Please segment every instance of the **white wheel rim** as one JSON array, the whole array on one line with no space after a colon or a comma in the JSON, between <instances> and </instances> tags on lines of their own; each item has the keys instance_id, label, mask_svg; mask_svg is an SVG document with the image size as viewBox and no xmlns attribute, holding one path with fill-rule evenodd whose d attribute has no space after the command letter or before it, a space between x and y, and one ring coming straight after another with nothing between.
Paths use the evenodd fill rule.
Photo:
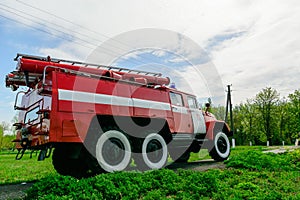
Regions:
<instances>
[{"instance_id":1,"label":"white wheel rim","mask_svg":"<svg viewBox=\"0 0 300 200\"><path fill-rule=\"evenodd\" d=\"M122 133L118 131L114 130L109 130L101 135L97 142L96 147L96 158L101 167L107 172L120 171L124 170L129 164L131 160L131 147L129 142L126 136ZM103 149L105 142L110 142L109 140L111 139L115 139L119 141L123 144L124 150L124 155L122 160L119 164L113 165L109 163L104 159L103 154Z\"/></svg>"},{"instance_id":2,"label":"white wheel rim","mask_svg":"<svg viewBox=\"0 0 300 200\"><path fill-rule=\"evenodd\" d=\"M149 134L145 139L142 146L142 155L144 163L151 169L158 169L162 168L165 164L167 160L168 154L167 146L163 137L156 133L151 133L153 134ZM155 140L159 142L162 147L162 155L161 159L157 162L152 162L149 158L147 154L147 147L150 142L152 141Z\"/></svg>"},{"instance_id":3,"label":"white wheel rim","mask_svg":"<svg viewBox=\"0 0 300 200\"><path fill-rule=\"evenodd\" d=\"M225 133L221 132L219 132L215 137L214 143L215 147L216 150L219 156L223 158L227 158L229 156L230 150L230 143L228 138ZM226 152L224 153L222 153L219 149L218 145L218 141L221 136L225 141L227 146Z\"/></svg>"}]
</instances>

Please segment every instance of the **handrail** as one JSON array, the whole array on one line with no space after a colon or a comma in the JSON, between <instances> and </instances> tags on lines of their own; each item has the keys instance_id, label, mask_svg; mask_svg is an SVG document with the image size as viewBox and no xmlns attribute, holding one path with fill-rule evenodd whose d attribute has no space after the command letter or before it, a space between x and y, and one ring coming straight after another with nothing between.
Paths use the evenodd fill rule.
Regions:
<instances>
[{"instance_id":1,"label":"handrail","mask_svg":"<svg viewBox=\"0 0 300 200\"><path fill-rule=\"evenodd\" d=\"M17 104L18 97L20 93L22 93L26 94L28 92L23 91L19 91L16 96L14 106L14 110L21 109L26 109L24 108L19 107L15 104Z\"/></svg>"},{"instance_id":2,"label":"handrail","mask_svg":"<svg viewBox=\"0 0 300 200\"><path fill-rule=\"evenodd\" d=\"M111 77L103 75L97 75L92 73L84 72L73 70L63 68L55 66L49 65L47 65L44 69L43 73L43 77L42 86L46 86L46 78L47 70L48 68L52 68L60 70L66 72L64 73L69 72L78 75L83 75L96 78L104 78L106 79L118 81L128 83L144 86L148 84L145 84L134 81L118 79Z\"/></svg>"},{"instance_id":3,"label":"handrail","mask_svg":"<svg viewBox=\"0 0 300 200\"><path fill-rule=\"evenodd\" d=\"M72 71L70 70L69 70L59 67L48 65L46 66L45 67L43 73L43 77L42 86L45 86L46 85L45 82L46 73L48 68L52 68L61 70L67 72L68 71Z\"/></svg>"}]
</instances>

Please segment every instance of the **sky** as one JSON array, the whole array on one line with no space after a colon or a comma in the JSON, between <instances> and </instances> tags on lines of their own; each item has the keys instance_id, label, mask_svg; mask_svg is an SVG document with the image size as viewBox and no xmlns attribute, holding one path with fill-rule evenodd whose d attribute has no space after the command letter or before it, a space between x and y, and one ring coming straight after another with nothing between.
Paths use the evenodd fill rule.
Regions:
<instances>
[{"instance_id":1,"label":"sky","mask_svg":"<svg viewBox=\"0 0 300 200\"><path fill-rule=\"evenodd\" d=\"M203 0L175 1L163 0L157 1L135 0L118 1L114 0L69 0L61 1L55 0L49 1L27 0L1 0L0 5L0 81L0 121L10 122L17 113L12 109L16 93L5 87L5 75L15 69L16 62L12 60L18 53L45 56L82 61L86 61L135 69L149 70L162 73L176 83L178 89L194 93L202 100L212 95L215 99L215 104L221 105L225 103L226 85L232 84L232 98L233 104L245 102L247 98L254 98L257 93L267 86L275 89L284 97L300 88L300 2L296 0L225 0Z\"/></svg>"}]
</instances>

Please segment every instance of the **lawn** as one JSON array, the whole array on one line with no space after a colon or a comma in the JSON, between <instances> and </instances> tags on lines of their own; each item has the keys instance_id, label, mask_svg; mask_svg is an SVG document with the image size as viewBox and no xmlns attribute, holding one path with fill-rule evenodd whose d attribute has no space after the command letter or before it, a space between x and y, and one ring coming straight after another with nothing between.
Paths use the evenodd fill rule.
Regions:
<instances>
[{"instance_id":1,"label":"lawn","mask_svg":"<svg viewBox=\"0 0 300 200\"><path fill-rule=\"evenodd\" d=\"M21 160L15 160L16 152L8 151L0 151L0 185L7 184L27 182L38 180L44 177L57 174L53 167L51 158L46 159L43 161L37 161L37 156L34 152L30 160L30 153L25 153Z\"/></svg>"},{"instance_id":2,"label":"lawn","mask_svg":"<svg viewBox=\"0 0 300 200\"><path fill-rule=\"evenodd\" d=\"M39 180L27 191L27 199L269 199L300 199L300 149L285 154L261 153L266 147L238 147L232 150L229 160L225 161L226 169L222 170L210 170L203 172L179 169L175 171L167 169L150 171L142 173L134 171L102 174L94 177L79 180L71 177L58 175L53 168L51 157L41 162L37 162L37 156L34 155L32 159L29 158L30 154L25 154L22 160L14 161L15 153L11 152L0 152L0 184L27 182L35 180ZM192 153L189 161L193 161L209 158L207 150L202 150L198 153Z\"/></svg>"},{"instance_id":3,"label":"lawn","mask_svg":"<svg viewBox=\"0 0 300 200\"><path fill-rule=\"evenodd\" d=\"M37 156L34 152L32 155L32 158L30 158L30 152L25 153L21 160L15 160L16 151L0 151L0 185L27 182L38 180L45 177L57 174L52 164L52 158L47 158L43 161L37 161ZM203 149L198 153L191 153L191 158L190 156L189 162L205 159L209 159L210 158L207 150ZM173 162L170 158L168 162Z\"/></svg>"},{"instance_id":4,"label":"lawn","mask_svg":"<svg viewBox=\"0 0 300 200\"><path fill-rule=\"evenodd\" d=\"M44 178L32 186L27 193L29 199L154 199L215 199L219 200L228 199L264 199L269 200L286 199L293 200L300 199L300 150L279 155L271 153L263 153L255 147L249 149L245 148L238 148L234 150L229 160L225 162L228 168L222 170L210 170L203 172L179 169L175 171L166 169L149 171L144 173L136 172L123 172L102 174L94 177L79 180L71 177L64 177L58 175Z\"/></svg>"}]
</instances>

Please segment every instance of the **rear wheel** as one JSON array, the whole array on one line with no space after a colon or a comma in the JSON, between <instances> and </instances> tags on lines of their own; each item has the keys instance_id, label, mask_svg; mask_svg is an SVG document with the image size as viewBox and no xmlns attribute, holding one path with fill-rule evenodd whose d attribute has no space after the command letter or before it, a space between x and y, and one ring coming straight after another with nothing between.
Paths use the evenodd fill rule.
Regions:
<instances>
[{"instance_id":1,"label":"rear wheel","mask_svg":"<svg viewBox=\"0 0 300 200\"><path fill-rule=\"evenodd\" d=\"M88 167L84 159L79 154L78 158L71 158L69 154L67 153L66 148L62 147L58 147L54 149L52 158L52 162L55 169L59 174L72 176L77 178L81 178L87 176Z\"/></svg>"},{"instance_id":2,"label":"rear wheel","mask_svg":"<svg viewBox=\"0 0 300 200\"><path fill-rule=\"evenodd\" d=\"M168 152L167 145L163 137L160 135L156 133L150 133L144 140L142 144L141 151L142 152L137 154L135 158L135 162L139 170L143 171L151 169L159 169L164 167L167 161L168 156Z\"/></svg>"},{"instance_id":3,"label":"rear wheel","mask_svg":"<svg viewBox=\"0 0 300 200\"><path fill-rule=\"evenodd\" d=\"M214 146L213 148L209 153L212 158L217 161L221 161L225 160L229 157L230 153L230 143L228 138L226 134L222 132L219 132L215 135L213 144Z\"/></svg>"},{"instance_id":4,"label":"rear wheel","mask_svg":"<svg viewBox=\"0 0 300 200\"><path fill-rule=\"evenodd\" d=\"M119 171L125 170L129 165L131 161L131 148L130 143L128 139L122 132L115 130L109 130L102 134L99 138L96 145L96 158L98 162L102 169L108 172Z\"/></svg>"}]
</instances>

